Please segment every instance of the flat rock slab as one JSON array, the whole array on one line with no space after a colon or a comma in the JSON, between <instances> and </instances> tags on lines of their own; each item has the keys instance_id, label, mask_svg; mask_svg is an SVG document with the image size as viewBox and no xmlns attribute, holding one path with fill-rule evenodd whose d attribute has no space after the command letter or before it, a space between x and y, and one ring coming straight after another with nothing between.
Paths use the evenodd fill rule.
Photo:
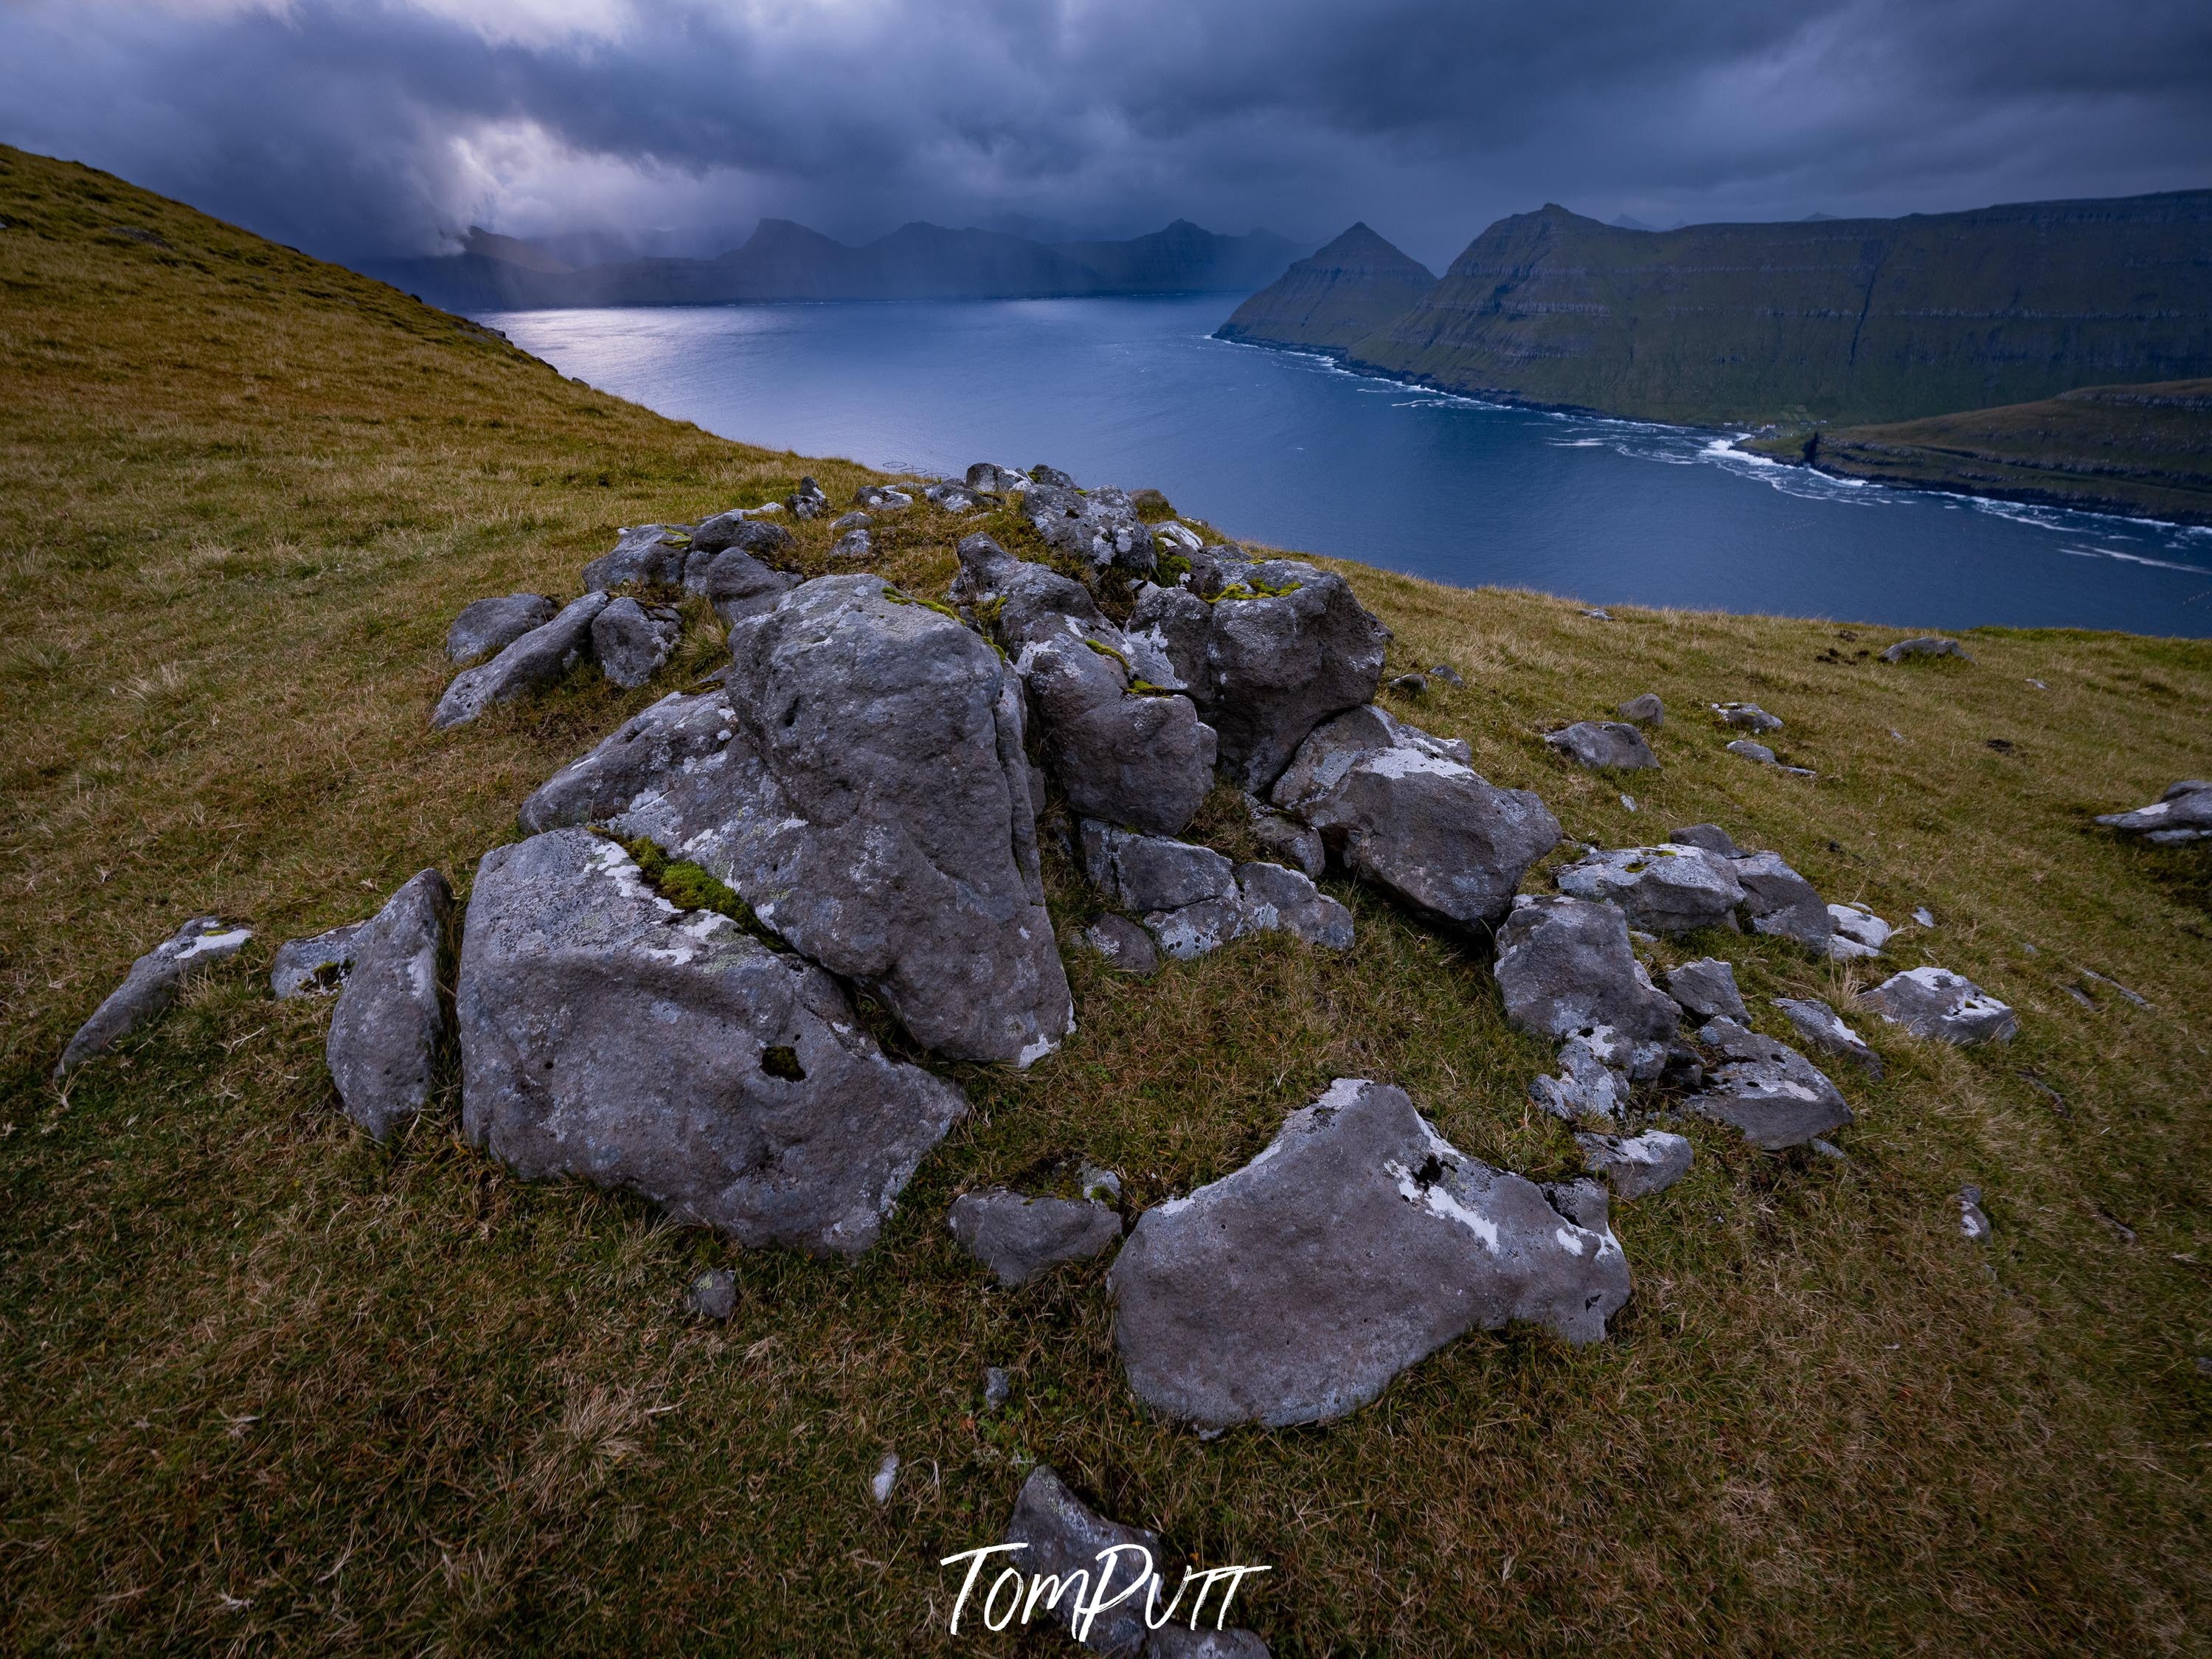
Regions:
<instances>
[{"instance_id":1,"label":"flat rock slab","mask_svg":"<svg viewBox=\"0 0 2212 1659\"><path fill-rule=\"evenodd\" d=\"M1588 1167L1607 1182L1616 1198L1628 1201L1662 1191L1680 1180L1692 1167L1694 1150L1687 1138L1656 1129L1631 1137L1583 1133L1575 1137Z\"/></svg>"},{"instance_id":2,"label":"flat rock slab","mask_svg":"<svg viewBox=\"0 0 2212 1659\"><path fill-rule=\"evenodd\" d=\"M1042 895L1019 684L989 645L951 617L892 593L874 576L822 577L792 591L772 613L741 620L732 631L732 667L721 692L663 702L542 788L524 808L526 823L607 822L623 836L648 837L674 858L696 861L735 890L764 923L809 958L875 994L920 1042L949 1056L1027 1064L1054 1050L1073 1028L1073 1008Z\"/></svg>"},{"instance_id":3,"label":"flat rock slab","mask_svg":"<svg viewBox=\"0 0 2212 1659\"><path fill-rule=\"evenodd\" d=\"M1724 925L1745 896L1730 861L1690 845L1662 845L1597 851L1556 872L1554 880L1563 893L1618 905L1633 925L1659 934L1681 934L1704 927Z\"/></svg>"},{"instance_id":4,"label":"flat rock slab","mask_svg":"<svg viewBox=\"0 0 2212 1659\"><path fill-rule=\"evenodd\" d=\"M1053 1266L1091 1258L1120 1241L1123 1231L1119 1212L1104 1204L1090 1200L1024 1195L1000 1188L960 1195L951 1206L949 1228L964 1249L991 1269L1001 1285L1019 1286Z\"/></svg>"},{"instance_id":5,"label":"flat rock slab","mask_svg":"<svg viewBox=\"0 0 2212 1659\"><path fill-rule=\"evenodd\" d=\"M1802 1038L1825 1053L1851 1059L1876 1079L1885 1074L1881 1056L1822 999L1773 999L1773 1006L1783 1013Z\"/></svg>"},{"instance_id":6,"label":"flat rock slab","mask_svg":"<svg viewBox=\"0 0 2212 1659\"><path fill-rule=\"evenodd\" d=\"M1732 964L1717 958L1708 957L1685 963L1667 973L1665 987L1669 996L1691 1016L1701 1019L1726 1017L1747 1025L1748 1015L1733 974Z\"/></svg>"},{"instance_id":7,"label":"flat rock slab","mask_svg":"<svg viewBox=\"0 0 2212 1659\"><path fill-rule=\"evenodd\" d=\"M2014 1011L1963 976L1936 966L1925 966L1899 973L1859 998L1888 1022L1900 1025L1915 1036L1966 1047L1989 1041L2008 1041L2018 1033L2018 1021Z\"/></svg>"},{"instance_id":8,"label":"flat rock slab","mask_svg":"<svg viewBox=\"0 0 2212 1659\"><path fill-rule=\"evenodd\" d=\"M1606 1222L1603 1191L1590 1182L1548 1189L1468 1158L1439 1136L1401 1090L1371 1082L1340 1079L1315 1104L1292 1113L1269 1147L1237 1173L1145 1212L1110 1271L1119 1345L1132 1389L1155 1412L1210 1431L1247 1422L1278 1426L1339 1418L1376 1398L1397 1373L1469 1330L1521 1321L1540 1324L1573 1343L1595 1340L1631 1292L1627 1262Z\"/></svg>"},{"instance_id":9,"label":"flat rock slab","mask_svg":"<svg viewBox=\"0 0 2212 1659\"><path fill-rule=\"evenodd\" d=\"M1795 1049L1723 1018L1709 1022L1698 1033L1698 1040L1718 1053L1723 1060L1708 1073L1705 1091L1688 1099L1689 1107L1701 1115L1735 1127L1753 1145L1770 1151L1801 1146L1856 1121L1850 1108L1829 1079Z\"/></svg>"},{"instance_id":10,"label":"flat rock slab","mask_svg":"<svg viewBox=\"0 0 2212 1659\"><path fill-rule=\"evenodd\" d=\"M817 1255L855 1255L872 1243L912 1171L965 1109L960 1091L922 1070L888 1059L859 1026L843 992L828 974L794 955L774 951L714 911L682 912L653 892L622 848L584 830L564 828L491 851L479 866L469 903L457 994L466 1137L531 1180L568 1176L641 1194L680 1221L712 1226L743 1245L781 1244Z\"/></svg>"},{"instance_id":11,"label":"flat rock slab","mask_svg":"<svg viewBox=\"0 0 2212 1659\"><path fill-rule=\"evenodd\" d=\"M1502 993L1507 1018L1517 1029L1558 1041L1583 1033L1607 1030L1630 1043L1666 1042L1675 1036L1680 1018L1674 1001L1652 986L1632 948L1624 914L1610 905L1569 896L1522 898L1499 931L1493 972Z\"/></svg>"},{"instance_id":12,"label":"flat rock slab","mask_svg":"<svg viewBox=\"0 0 2212 1659\"><path fill-rule=\"evenodd\" d=\"M1638 726L1622 721L1578 722L1546 736L1545 743L1585 769L1621 770L1656 769L1660 764Z\"/></svg>"},{"instance_id":13,"label":"flat rock slab","mask_svg":"<svg viewBox=\"0 0 2212 1659\"><path fill-rule=\"evenodd\" d=\"M1464 931L1486 933L1504 918L1526 870L1558 844L1559 823L1538 796L1529 791L1497 788L1472 769L1465 743L1436 738L1370 705L1338 716L1311 733L1273 790L1273 804L1308 823L1345 869L1423 915Z\"/></svg>"},{"instance_id":14,"label":"flat rock slab","mask_svg":"<svg viewBox=\"0 0 2212 1659\"><path fill-rule=\"evenodd\" d=\"M336 995L355 963L358 941L369 922L350 923L313 936L291 940L279 946L273 961L270 977L271 993L278 1000L311 995Z\"/></svg>"},{"instance_id":15,"label":"flat rock slab","mask_svg":"<svg viewBox=\"0 0 2212 1659\"><path fill-rule=\"evenodd\" d=\"M344 981L326 1039L326 1061L346 1115L380 1142L421 1110L428 1100L437 1048L447 1029L441 971L453 906L452 892L441 872L426 868L402 887L358 935L354 967Z\"/></svg>"},{"instance_id":16,"label":"flat rock slab","mask_svg":"<svg viewBox=\"0 0 2212 1659\"><path fill-rule=\"evenodd\" d=\"M548 597L532 593L519 593L477 600L464 607L449 628L445 647L450 660L464 665L499 650L555 617L559 607Z\"/></svg>"},{"instance_id":17,"label":"flat rock slab","mask_svg":"<svg viewBox=\"0 0 2212 1659\"><path fill-rule=\"evenodd\" d=\"M433 714L432 726L445 730L475 720L490 708L556 684L591 648L591 625L609 602L607 593L594 590L571 602L551 619L509 643L491 661L463 671L451 682Z\"/></svg>"},{"instance_id":18,"label":"flat rock slab","mask_svg":"<svg viewBox=\"0 0 2212 1659\"><path fill-rule=\"evenodd\" d=\"M58 1084L76 1069L167 1010L183 982L234 954L253 938L249 929L228 927L215 917L203 917L188 921L171 938L135 961L120 985L107 996L73 1036L55 1068L53 1078Z\"/></svg>"}]
</instances>

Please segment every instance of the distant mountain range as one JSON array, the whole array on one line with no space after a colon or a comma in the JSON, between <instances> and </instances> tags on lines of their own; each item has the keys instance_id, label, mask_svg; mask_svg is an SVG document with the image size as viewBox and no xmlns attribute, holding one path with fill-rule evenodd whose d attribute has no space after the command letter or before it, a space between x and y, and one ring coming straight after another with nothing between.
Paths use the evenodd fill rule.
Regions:
<instances>
[{"instance_id":1,"label":"distant mountain range","mask_svg":"<svg viewBox=\"0 0 2212 1659\"><path fill-rule=\"evenodd\" d=\"M1363 224L1237 307L1221 337L1328 352L1354 365L1473 395L1686 423L1887 422L2045 398L2078 386L2212 375L2212 190L2106 200L2040 203L1888 220L1816 218L1789 223L1711 224L1656 233L1610 227L1553 205L1498 222L1476 238L1437 281Z\"/></svg>"},{"instance_id":2,"label":"distant mountain range","mask_svg":"<svg viewBox=\"0 0 2212 1659\"><path fill-rule=\"evenodd\" d=\"M439 258L363 262L362 270L448 309L461 313L562 307L709 303L746 301L890 299L994 299L1254 290L1276 279L1299 251L1297 245L1263 229L1240 237L1215 234L1184 220L1133 240L1045 243L1008 234L911 223L864 246L848 246L788 220L767 219L742 246L712 258L641 258L576 266L528 240L471 229L460 253Z\"/></svg>"}]
</instances>

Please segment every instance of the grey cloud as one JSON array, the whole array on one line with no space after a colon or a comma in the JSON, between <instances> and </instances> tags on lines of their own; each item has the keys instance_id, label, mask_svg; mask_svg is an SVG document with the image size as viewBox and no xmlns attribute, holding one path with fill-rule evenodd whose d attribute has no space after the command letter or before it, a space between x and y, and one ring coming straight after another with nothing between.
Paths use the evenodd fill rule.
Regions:
<instances>
[{"instance_id":1,"label":"grey cloud","mask_svg":"<svg viewBox=\"0 0 2212 1659\"><path fill-rule=\"evenodd\" d=\"M2043 0L1864 0L1820 6L1735 0L1564 0L1544 7L1419 0L1143 0L1066 7L994 0L901 0L865 11L793 7L764 25L707 3L644 5L616 36L502 41L395 0L298 0L287 9L204 13L23 0L0 11L0 137L98 164L286 240L333 255L427 251L472 220L521 233L690 224L702 240L775 212L845 235L868 235L913 217L963 223L1037 220L1123 234L1183 215L1230 231L1261 223L1317 240L1360 216L1438 264L1492 218L1548 200L1650 220L1937 210L2038 196L2119 193L2212 182L2212 13L2198 1L2145 0L2122 11Z\"/></svg>"}]
</instances>

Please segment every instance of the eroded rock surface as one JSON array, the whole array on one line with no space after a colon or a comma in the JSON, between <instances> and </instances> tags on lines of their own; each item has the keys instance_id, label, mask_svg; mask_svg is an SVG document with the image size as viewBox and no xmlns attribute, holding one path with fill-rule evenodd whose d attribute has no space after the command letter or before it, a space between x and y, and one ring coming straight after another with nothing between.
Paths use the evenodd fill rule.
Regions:
<instances>
[{"instance_id":1,"label":"eroded rock surface","mask_svg":"<svg viewBox=\"0 0 2212 1659\"><path fill-rule=\"evenodd\" d=\"M1046 482L1033 471L1031 487L1023 495L1020 510L1049 547L1083 561L1097 571L1118 568L1138 574L1150 573L1156 566L1156 550L1151 530L1140 521L1127 491L1110 488L1087 492Z\"/></svg>"},{"instance_id":2,"label":"eroded rock surface","mask_svg":"<svg viewBox=\"0 0 2212 1659\"><path fill-rule=\"evenodd\" d=\"M167 1011L183 982L234 954L253 938L250 929L227 927L215 917L202 917L186 922L171 938L135 961L121 984L104 1000L70 1040L52 1074L57 1084L91 1059Z\"/></svg>"},{"instance_id":3,"label":"eroded rock surface","mask_svg":"<svg viewBox=\"0 0 2212 1659\"><path fill-rule=\"evenodd\" d=\"M1230 1176L1145 1212L1110 1271L1119 1346L1133 1390L1156 1412L1207 1431L1252 1421L1273 1427L1338 1418L1373 1400L1398 1372L1469 1330L1528 1320L1577 1343L1595 1340L1631 1292L1627 1263L1607 1223L1603 1189L1589 1181L1547 1189L1468 1158L1436 1133L1401 1090L1372 1082L1340 1079L1316 1103L1293 1113L1264 1152Z\"/></svg>"},{"instance_id":4,"label":"eroded rock surface","mask_svg":"<svg viewBox=\"0 0 2212 1659\"><path fill-rule=\"evenodd\" d=\"M2018 1021L2014 1011L1961 975L1939 967L1925 966L1901 972L1861 995L1860 1000L1887 1020L1919 1036L1967 1046L1990 1041L2008 1041L2018 1032Z\"/></svg>"},{"instance_id":5,"label":"eroded rock surface","mask_svg":"<svg viewBox=\"0 0 2212 1659\"><path fill-rule=\"evenodd\" d=\"M1832 928L1827 954L1838 960L1870 957L1879 955L1893 932L1893 927L1861 903L1835 903L1826 906Z\"/></svg>"},{"instance_id":6,"label":"eroded rock surface","mask_svg":"<svg viewBox=\"0 0 2212 1659\"><path fill-rule=\"evenodd\" d=\"M1544 742L1580 765L1591 769L1652 769L1660 764L1638 726L1621 721L1578 722L1547 736Z\"/></svg>"},{"instance_id":7,"label":"eroded rock surface","mask_svg":"<svg viewBox=\"0 0 2212 1659\"><path fill-rule=\"evenodd\" d=\"M582 585L588 590L606 590L626 583L671 587L682 584L692 544L692 527L686 525L650 524L622 529L614 549L585 565Z\"/></svg>"},{"instance_id":8,"label":"eroded rock surface","mask_svg":"<svg viewBox=\"0 0 2212 1659\"><path fill-rule=\"evenodd\" d=\"M774 951L714 911L682 912L651 891L623 849L585 830L566 828L491 851L479 866L468 908L457 1001L464 1074L463 1123L468 1138L532 1180L567 1175L641 1194L684 1222L709 1225L745 1245L778 1243L817 1254L855 1255L872 1243L912 1171L965 1108L960 1092L918 1068L889 1060L859 1026L837 982L798 956Z\"/></svg>"},{"instance_id":9,"label":"eroded rock surface","mask_svg":"<svg viewBox=\"0 0 2212 1659\"><path fill-rule=\"evenodd\" d=\"M1681 934L1705 927L1725 924L1745 896L1730 861L1692 846L1670 844L1595 852L1557 872L1554 878L1560 890L1575 896L1617 904L1634 925L1657 934Z\"/></svg>"},{"instance_id":10,"label":"eroded rock surface","mask_svg":"<svg viewBox=\"0 0 2212 1659\"><path fill-rule=\"evenodd\" d=\"M421 1110L429 1097L437 1047L447 1027L440 975L453 903L451 889L435 868L423 870L404 884L363 928L355 943L355 962L337 1000L326 1039L326 1061L346 1115L380 1142Z\"/></svg>"},{"instance_id":11,"label":"eroded rock surface","mask_svg":"<svg viewBox=\"0 0 2212 1659\"><path fill-rule=\"evenodd\" d=\"M1831 1081L1797 1051L1727 1018L1717 1018L1700 1029L1698 1039L1723 1057L1707 1074L1705 1090L1686 1103L1698 1113L1737 1128L1751 1143L1766 1150L1779 1150L1807 1143L1854 1121L1853 1112Z\"/></svg>"},{"instance_id":12,"label":"eroded rock surface","mask_svg":"<svg viewBox=\"0 0 2212 1659\"><path fill-rule=\"evenodd\" d=\"M309 995L336 995L355 963L358 940L369 924L367 921L349 924L309 937L288 941L278 948L273 959L270 979L272 994L279 1000Z\"/></svg>"},{"instance_id":13,"label":"eroded rock surface","mask_svg":"<svg viewBox=\"0 0 2212 1659\"><path fill-rule=\"evenodd\" d=\"M947 1224L962 1246L990 1269L1003 1285L1018 1286L1054 1265L1091 1258L1121 1240L1121 1220L1115 1209L1092 1200L1021 1195L1001 1187L960 1195L951 1206Z\"/></svg>"},{"instance_id":14,"label":"eroded rock surface","mask_svg":"<svg viewBox=\"0 0 2212 1659\"><path fill-rule=\"evenodd\" d=\"M1773 852L1760 852L1736 855L1729 861L1743 893L1743 913L1755 932L1794 939L1820 956L1830 954L1835 931L1834 920L1813 886Z\"/></svg>"},{"instance_id":15,"label":"eroded rock surface","mask_svg":"<svg viewBox=\"0 0 2212 1659\"><path fill-rule=\"evenodd\" d=\"M799 577L772 568L743 545L732 544L687 566L686 588L706 598L725 627L732 627L739 619L771 611L787 592L798 585Z\"/></svg>"},{"instance_id":16,"label":"eroded rock surface","mask_svg":"<svg viewBox=\"0 0 2212 1659\"><path fill-rule=\"evenodd\" d=\"M449 628L445 647L450 660L464 665L501 649L554 617L559 607L550 598L534 593L519 593L477 600L464 607Z\"/></svg>"},{"instance_id":17,"label":"eroded rock surface","mask_svg":"<svg viewBox=\"0 0 2212 1659\"><path fill-rule=\"evenodd\" d=\"M1845 1023L1829 1004L1820 999L1774 998L1773 1006L1783 1013L1800 1036L1814 1047L1827 1054L1850 1058L1876 1079L1885 1074L1881 1057Z\"/></svg>"},{"instance_id":18,"label":"eroded rock surface","mask_svg":"<svg viewBox=\"0 0 2212 1659\"><path fill-rule=\"evenodd\" d=\"M1706 957L1682 964L1666 975L1666 989L1669 996L1688 1013L1701 1020L1724 1016L1747 1025L1748 1015L1734 976L1732 965L1719 958Z\"/></svg>"},{"instance_id":19,"label":"eroded rock surface","mask_svg":"<svg viewBox=\"0 0 2212 1659\"><path fill-rule=\"evenodd\" d=\"M1629 1043L1663 1043L1675 1035L1680 1019L1674 1000L1653 987L1629 939L1626 919L1616 907L1571 896L1524 897L1516 902L1498 935L1498 953L1493 967L1509 1021L1521 1030L1557 1040L1606 1029Z\"/></svg>"},{"instance_id":20,"label":"eroded rock surface","mask_svg":"<svg viewBox=\"0 0 2212 1659\"><path fill-rule=\"evenodd\" d=\"M431 717L434 728L446 729L476 720L488 708L550 686L556 682L591 650L591 625L609 601L607 593L594 590L569 603L551 619L512 641L488 662L463 671L450 683Z\"/></svg>"},{"instance_id":21,"label":"eroded rock surface","mask_svg":"<svg viewBox=\"0 0 2212 1659\"><path fill-rule=\"evenodd\" d=\"M1160 967L1159 953L1150 934L1135 922L1124 916L1109 913L1081 931L1081 941L1116 970L1139 977L1150 976Z\"/></svg>"},{"instance_id":22,"label":"eroded rock surface","mask_svg":"<svg viewBox=\"0 0 2212 1659\"><path fill-rule=\"evenodd\" d=\"M2131 811L2096 817L2095 823L2125 833L2141 835L2155 844L2176 844L2212 837L2212 782L2198 780L2183 780L2171 786L2157 802Z\"/></svg>"},{"instance_id":23,"label":"eroded rock surface","mask_svg":"<svg viewBox=\"0 0 2212 1659\"><path fill-rule=\"evenodd\" d=\"M1333 715L1371 702L1380 683L1389 630L1360 605L1341 577L1295 562L1272 561L1250 567L1240 579L1227 584L1212 605L1202 679L1194 687L1200 712L1219 735L1219 767L1242 787L1258 793L1273 784L1310 732Z\"/></svg>"},{"instance_id":24,"label":"eroded rock surface","mask_svg":"<svg viewBox=\"0 0 2212 1659\"><path fill-rule=\"evenodd\" d=\"M1693 1147L1684 1136L1655 1129L1632 1137L1581 1133L1575 1137L1589 1169L1605 1178L1618 1200L1631 1200L1664 1190L1687 1173L1693 1161Z\"/></svg>"},{"instance_id":25,"label":"eroded rock surface","mask_svg":"<svg viewBox=\"0 0 2212 1659\"><path fill-rule=\"evenodd\" d=\"M612 599L593 619L591 634L592 652L607 679L625 690L643 686L669 659L681 639L681 618L674 608L645 605L626 596Z\"/></svg>"}]
</instances>

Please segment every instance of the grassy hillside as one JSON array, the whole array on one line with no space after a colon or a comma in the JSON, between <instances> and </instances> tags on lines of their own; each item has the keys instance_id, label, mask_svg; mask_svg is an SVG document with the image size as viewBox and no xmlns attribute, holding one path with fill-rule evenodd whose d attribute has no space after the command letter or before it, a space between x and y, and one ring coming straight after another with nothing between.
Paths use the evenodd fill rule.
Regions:
<instances>
[{"instance_id":1,"label":"grassy hillside","mask_svg":"<svg viewBox=\"0 0 2212 1659\"><path fill-rule=\"evenodd\" d=\"M1941 489L2094 511L2115 512L2191 524L2212 524L2212 379L2141 386L2085 387L2041 401L1901 422L1785 436L1747 446L1787 459L1806 458L1824 471L1898 486Z\"/></svg>"},{"instance_id":2,"label":"grassy hillside","mask_svg":"<svg viewBox=\"0 0 2212 1659\"><path fill-rule=\"evenodd\" d=\"M2080 386L2212 374L2212 190L2110 200L2032 204L1899 219L1703 225L1657 234L1611 228L1554 206L1498 222L1473 241L1424 301L1350 349L1358 362L1454 390L1698 425L1800 418L1848 423L1892 421L2045 398Z\"/></svg>"},{"instance_id":3,"label":"grassy hillside","mask_svg":"<svg viewBox=\"0 0 2212 1659\"><path fill-rule=\"evenodd\" d=\"M957 1068L976 1111L922 1167L878 1248L852 1265L733 1250L617 1197L518 1181L459 1142L454 1085L388 1151L339 1116L320 1060L326 1006L268 1001L261 975L278 940L362 915L428 863L465 883L531 787L667 684L623 696L591 678L451 733L428 732L446 623L466 599L527 586L564 597L617 524L691 515L786 489L802 466L848 495L859 470L732 446L588 390L448 317L82 168L0 151L0 539L9 623L0 645L0 1651L1012 1652L943 1626L956 1584L937 1559L998 1537L1028 1459L1048 1460L1103 1509L1213 1563L1269 1563L1244 1615L1284 1654L2204 1653L2212 1621L2207 1073L2212 892L2203 854L2114 845L2086 817L2204 770L2212 645L2064 633L1977 633L1973 664L1875 665L1885 634L1807 622L1623 609L1603 623L1558 599L1342 568L1397 631L1391 670L1449 660L1468 683L1403 712L1471 744L1491 779L1540 789L1572 834L1611 844L1706 817L1784 854L1832 897L1938 919L1892 951L1963 970L2021 1012L2008 1049L1940 1051L1870 1026L1887 1079L1837 1074L1861 1114L1844 1163L1757 1154L1708 1125L1686 1182L1616 1214L1637 1288L1610 1340L1579 1352L1528 1334L1466 1339L1405 1375L1374 1407L1328 1428L1197 1441L1145 1418L1120 1382L1097 1261L1013 1292L990 1290L942 1222L965 1184L1051 1179L1079 1154L1119 1169L1140 1207L1238 1165L1335 1074L1398 1081L1462 1147L1538 1175L1573 1168L1572 1142L1524 1097L1547 1054L1504 1029L1486 963L1346 887L1362 943L1344 959L1262 939L1133 983L1071 957L1081 1030L1030 1073ZM153 1030L56 1095L45 1077L64 1038L138 951L198 913L250 921L259 937ZM1542 730L1651 689L1674 708L1637 811L1544 748ZM1843 996L1868 975L1731 933L1661 952L1729 956L1767 1030L1771 995ZM1784 715L1783 753L1820 771L1810 783L1736 761L1695 708L1746 696ZM952 523L918 511L887 543L885 573L927 594L951 574ZM727 1261L741 1296L726 1328L687 1323L678 1301L698 1266ZM1963 1241L1952 1194L1980 1182L1996 1239ZM1048 881L1061 922L1091 902L1056 860ZM1010 1407L978 1413L983 1364L1013 1373ZM907 1470L881 1511L865 1482L890 1449ZM695 611L686 672L713 660L712 624Z\"/></svg>"}]
</instances>

